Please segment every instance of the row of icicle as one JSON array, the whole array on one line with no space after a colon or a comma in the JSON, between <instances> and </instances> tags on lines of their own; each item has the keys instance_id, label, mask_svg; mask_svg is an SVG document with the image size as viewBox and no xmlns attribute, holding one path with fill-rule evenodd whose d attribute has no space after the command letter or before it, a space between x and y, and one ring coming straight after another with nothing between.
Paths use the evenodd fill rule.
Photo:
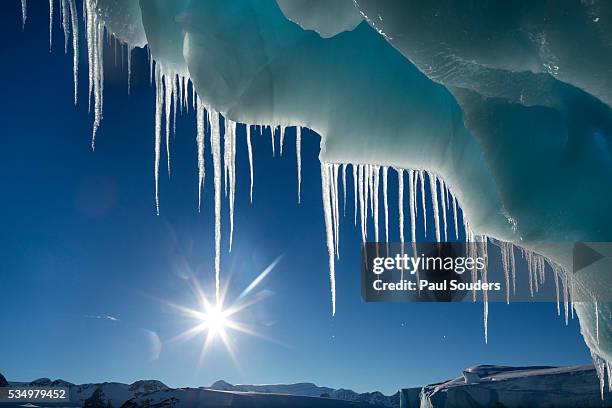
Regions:
<instances>
[{"instance_id":1,"label":"row of icicle","mask_svg":"<svg viewBox=\"0 0 612 408\"><path fill-rule=\"evenodd\" d=\"M217 293L219 286L221 225L220 221L222 168L226 197L229 190L230 226L230 251L232 246L234 226L236 123L229 120L221 120L219 113L209 108L200 100L191 83L191 105L189 101L190 79L165 68L150 57L151 82L155 82L156 95L155 114L155 209L159 215L159 167L161 162L162 126L165 121L165 145L168 173L171 172L170 150L171 130L175 131L177 111L194 107L197 115L198 207L201 208L205 171L205 130L209 129L211 153L213 160L215 200L215 269ZM455 240L459 238L459 218L461 218L465 241L487 241L487 237L474 235L467 220L457 215L458 201L439 175L422 170L405 170L396 168L399 183L398 192L400 242L404 243L404 173L408 175L408 194L410 225L410 242L416 242L416 221L420 212L424 219L424 232L427 237L427 218L425 188L429 186L433 211L434 235L437 242L448 239L449 214L452 210ZM359 215L362 241L366 243L368 215L374 219L374 241L380 241L379 224L379 190L381 183L383 192L385 241L389 239L389 222L387 189L388 167L365 164L352 166L355 226ZM104 39L110 40L110 35L105 30L104 23L98 14L96 0L83 0L83 7L88 57L88 102L93 104L94 120L92 133L92 148L102 117L104 76L103 63ZM339 257L339 201L338 178L343 183L343 214L346 210L347 164L322 163L321 174L328 247L330 254L330 274L332 290L332 313L335 314L335 300L334 257ZM59 0L60 20L64 35L64 46L66 53L71 37L73 47L74 99L77 103L79 33L76 0ZM525 249L519 248L528 265L531 295L544 281L545 258ZM510 297L510 270L515 291L514 244L505 242L499 243L506 282L507 302ZM562 282L566 321L571 307L570 280L558 265L548 262L553 270L558 295L560 278ZM250 173L250 199L253 200L253 160L251 138L251 126L246 126L246 134ZM301 193L301 127L296 129L296 147L299 202ZM282 156L285 134L285 126L269 127L272 140L272 154L275 154L275 134L280 134L280 152ZM51 47L55 0L49 0L49 34ZM131 73L131 47L127 47L128 93ZM27 2L22 0L22 16L24 25L27 18ZM221 140L223 136L223 156L221 159ZM417 202L418 190L421 200Z\"/></svg>"},{"instance_id":2,"label":"row of icicle","mask_svg":"<svg viewBox=\"0 0 612 408\"><path fill-rule=\"evenodd\" d=\"M201 205L205 173L205 134L208 129L214 174L215 242L215 290L219 298L220 278L221 205L221 185L223 179L230 210L230 251L232 244L234 225L236 134L237 123L227 120L200 100L191 83L191 106L196 110L197 122L198 191L198 209ZM404 174L408 175L410 231L411 242L416 242L416 223L419 213L416 192L420 190L420 204L425 236L427 232L425 185L429 184L433 212L435 240L439 242L448 239L449 214L452 210L455 240L459 238L458 200L438 175L422 170L395 169L398 173L400 242L404 243ZM156 97L155 122L155 198L156 210L159 215L159 168L161 160L162 124L165 118L165 139L168 170L170 174L170 125L175 130L177 109L189 109L189 78L166 69L150 56L151 81L155 80ZM368 213L374 222L374 241L379 241L379 188L382 183L384 216L385 241L388 241L389 225L387 186L389 167L366 164L352 165L355 226L359 215L362 240L366 242ZM96 0L83 0L83 15L85 27L88 62L88 105L94 116L92 131L92 149L102 120L104 77L103 51L105 39L110 41L111 34L107 32L97 10ZM336 310L336 295L334 258L339 256L339 226L340 220L338 179L342 181L343 215L346 209L347 164L321 163L322 192L328 252L332 305L332 315ZM544 257L519 246L520 253L528 265L530 290L532 296L544 282L547 263L553 271L557 296L557 311L560 315L560 290L563 297L566 325L571 311L573 318L573 283L570 275L559 266ZM73 55L74 103L78 101L79 24L76 0L58 0L61 26L64 34L64 48L66 53L71 39ZM506 286L506 301L510 301L510 276L515 291L515 265L514 244L506 242L496 242L501 250ZM474 235L465 217L461 217L465 240L485 243L474 247L487 259L487 237ZM298 202L301 195L301 127L296 127L296 146L298 185ZM250 172L250 199L253 200L253 160L251 138L251 126L246 125L246 135ZM269 127L272 140L272 153L275 154L275 134L280 133L280 152L282 156L285 133L285 126ZM610 373L610 364L597 356L593 356L603 386L605 372ZM51 49L55 0L49 0L49 45ZM488 308L487 293L483 291L484 311L485 341L487 337ZM131 46L127 45L128 94L131 74ZM23 26L27 19L27 0L21 0ZM596 337L599 342L599 323L596 301ZM223 158L221 154L221 140L223 136ZM486 282L486 268L481 278Z\"/></svg>"},{"instance_id":3,"label":"row of icicle","mask_svg":"<svg viewBox=\"0 0 612 408\"><path fill-rule=\"evenodd\" d=\"M229 237L229 252L233 243L236 173L236 135L238 126L244 126L245 130L250 172L250 199L252 203L254 178L251 136L251 125L239 124L224 117L218 112L206 105L199 97L189 79L165 68L160 63L152 62L152 68L156 92L155 123L155 200L157 215L160 211L159 198L159 179L162 144L162 125L164 125L165 146L168 175L171 173L171 134L175 132L177 111L189 110L189 90L191 86L191 105L196 111L196 135L198 174L198 211L202 204L202 195L205 178L205 165L206 137L208 134L213 165L214 202L215 224L214 230L215 240L215 293L218 300L220 296L221 213L222 185L228 201L230 230ZM301 128L296 126L296 147L298 194L298 202L301 194ZM273 155L275 150L275 135L280 134L280 152L283 152L286 126L273 127L267 126L271 136ZM264 126L258 126L260 134L264 134Z\"/></svg>"}]
</instances>

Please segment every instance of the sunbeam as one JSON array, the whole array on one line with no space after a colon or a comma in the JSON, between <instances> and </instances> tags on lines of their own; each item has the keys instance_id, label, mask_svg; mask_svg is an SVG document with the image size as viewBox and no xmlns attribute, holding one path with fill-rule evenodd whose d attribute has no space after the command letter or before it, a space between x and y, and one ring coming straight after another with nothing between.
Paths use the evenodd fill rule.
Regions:
<instances>
[{"instance_id":1,"label":"sunbeam","mask_svg":"<svg viewBox=\"0 0 612 408\"><path fill-rule=\"evenodd\" d=\"M277 265L281 259L282 254L269 265L249 284L231 304L226 304L229 282L225 285L216 301L211 301L195 277L191 278L192 288L198 302L198 309L191 308L170 302L163 302L175 309L182 314L194 320L196 324L169 340L169 342L186 341L205 333L198 364L199 365L203 362L208 351L213 343L219 339L236 365L238 366L236 352L231 343L230 335L231 331L247 334L251 336L271 341L274 341L237 320L238 315L246 309L260 302L268 297L270 292L264 291L255 292L255 290Z\"/></svg>"}]
</instances>

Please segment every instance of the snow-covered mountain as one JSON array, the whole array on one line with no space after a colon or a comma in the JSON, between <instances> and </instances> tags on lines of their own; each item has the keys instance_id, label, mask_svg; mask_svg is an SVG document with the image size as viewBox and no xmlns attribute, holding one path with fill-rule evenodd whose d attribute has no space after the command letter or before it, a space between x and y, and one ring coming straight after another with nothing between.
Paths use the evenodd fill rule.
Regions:
<instances>
[{"instance_id":1,"label":"snow-covered mountain","mask_svg":"<svg viewBox=\"0 0 612 408\"><path fill-rule=\"evenodd\" d=\"M4 387L8 386L8 383L4 376L0 373L0 387Z\"/></svg>"},{"instance_id":2,"label":"snow-covered mountain","mask_svg":"<svg viewBox=\"0 0 612 408\"><path fill-rule=\"evenodd\" d=\"M389 407L399 407L399 392L391 396L386 396L378 391L360 394L350 389L335 389L327 387L321 387L311 383L282 384L270 385L234 385L220 379L208 388L213 390L230 391L282 394L302 396L318 397L322 396L334 399L359 402Z\"/></svg>"},{"instance_id":3,"label":"snow-covered mountain","mask_svg":"<svg viewBox=\"0 0 612 408\"><path fill-rule=\"evenodd\" d=\"M158 391L134 398L126 402L122 408L189 408L194 407L219 408L223 407L242 408L278 408L282 407L301 408L382 408L382 405L373 405L361 402L340 400L331 398L269 393L212 390L208 388L186 388L184 389L174 389Z\"/></svg>"},{"instance_id":4,"label":"snow-covered mountain","mask_svg":"<svg viewBox=\"0 0 612 408\"><path fill-rule=\"evenodd\" d=\"M561 367L539 366L517 367L486 365L479 365L465 370L461 376L447 381L416 388L405 389L390 397L377 392L359 394L351 390L322 387L309 383L261 385L234 385L224 381L217 381L209 387L173 389L156 380L145 380L127 384L112 382L76 385L62 380L43 378L30 382L7 382L14 386L40 386L68 387L70 391L70 403L63 406L90 408L218 408L224 407L253 408L274 408L278 407L307 408L381 408L385 407L404 408L497 408L542 407L571 408L612 407L612 390L600 388L600 383L593 365ZM0 374L0 385L5 378Z\"/></svg>"},{"instance_id":5,"label":"snow-covered mountain","mask_svg":"<svg viewBox=\"0 0 612 408\"><path fill-rule=\"evenodd\" d=\"M195 404L199 407L296 407L313 408L317 407L342 408L378 408L399 406L399 394L389 397L378 392L359 394L351 390L337 389L317 386L311 383L280 385L233 385L220 380L209 387L172 389L157 380L143 380L128 384L113 382L96 383L76 385L60 379L53 381L47 378L42 378L29 382L6 382L12 386L33 387L69 387L70 402L66 406L89 408L142 408L191 407ZM0 374L0 385L4 378Z\"/></svg>"},{"instance_id":6,"label":"snow-covered mountain","mask_svg":"<svg viewBox=\"0 0 612 408\"><path fill-rule=\"evenodd\" d=\"M464 370L463 376L444 382L423 387L421 394L420 408L476 407L480 408L499 407L511 408L528 407L553 407L557 408L570 407L588 408L593 407L612 407L612 394L607 390L600 390L600 383L593 365L562 367L516 367L481 365ZM406 408L414 408L414 404L403 406Z\"/></svg>"},{"instance_id":7,"label":"snow-covered mountain","mask_svg":"<svg viewBox=\"0 0 612 408\"><path fill-rule=\"evenodd\" d=\"M156 391L169 389L166 385L159 381L155 380L143 380L137 381L131 384L126 384L114 382L94 383L77 385L60 379L51 381L49 378L41 378L30 382L8 382L13 386L36 387L65 387L69 389L70 405L93 408L97 407L112 408L116 408L120 407L127 401L133 398Z\"/></svg>"}]
</instances>

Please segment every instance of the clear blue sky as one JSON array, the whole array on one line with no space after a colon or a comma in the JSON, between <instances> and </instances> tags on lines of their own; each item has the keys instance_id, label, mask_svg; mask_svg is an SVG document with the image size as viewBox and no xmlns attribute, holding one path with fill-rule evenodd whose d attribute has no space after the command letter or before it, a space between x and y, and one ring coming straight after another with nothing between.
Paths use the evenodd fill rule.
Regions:
<instances>
[{"instance_id":1,"label":"clear blue sky","mask_svg":"<svg viewBox=\"0 0 612 408\"><path fill-rule=\"evenodd\" d=\"M341 259L337 264L338 316L331 318L327 261L322 213L317 134L304 133L302 203L297 205L294 133L288 130L284 157L271 158L270 138L254 135L255 177L254 204L249 204L249 175L244 131L238 133L236 219L233 252L229 254L224 240L222 273L232 276L229 296L236 295L277 256L286 255L260 287L273 295L240 317L276 343L243 335L231 336L241 365L237 368L220 345L215 345L199 370L196 364L203 338L166 345L165 341L192 325L157 299L195 306L195 299L183 275L190 270L205 286L212 283L213 250L212 171L209 155L203 210L197 214L197 173L194 114L181 116L173 144L173 173L170 181L163 170L160 185L161 216L154 215L153 136L154 93L148 82L148 68L144 51L136 52L131 96L126 93L126 73L113 65L113 51L107 48L104 117L95 152L90 149L91 116L87 114L87 68L82 59L78 107L72 104L72 57L63 55L63 36L55 20L53 53L48 52L48 2L30 2L26 30L21 30L20 1L2 2L0 77L4 79L1 103L0 199L0 371L10 380L29 380L43 376L76 382L111 381L131 382L143 378L156 378L172 386L202 386L222 378L232 383L283 383L311 381L321 385L391 393L401 387L425 384L456 376L464 368L475 364L558 365L587 363L591 359L574 320L567 328L551 303L490 305L489 344L484 343L481 304L365 304L360 299L359 231L352 226L352 202L342 225ZM150 361L148 331L156 332L164 344L158 360ZM104 315L115 316L119 321L93 318ZM390 210L393 215L398 211L393 199ZM222 230L227 239L228 222ZM225 201L223 217L228 221Z\"/></svg>"}]
</instances>

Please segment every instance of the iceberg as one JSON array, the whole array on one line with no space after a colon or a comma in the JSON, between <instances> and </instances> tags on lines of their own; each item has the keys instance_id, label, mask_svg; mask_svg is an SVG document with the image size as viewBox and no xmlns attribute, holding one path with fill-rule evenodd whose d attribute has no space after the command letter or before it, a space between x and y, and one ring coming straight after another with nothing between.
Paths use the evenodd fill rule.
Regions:
<instances>
[{"instance_id":1,"label":"iceberg","mask_svg":"<svg viewBox=\"0 0 612 408\"><path fill-rule=\"evenodd\" d=\"M543 366L527 367L514 367L487 365L481 365L466 369L462 376L451 380L426 386L421 389L419 399L413 398L410 404L405 397L406 403L402 407L417 407L424 408L447 407L522 407L526 406L549 407L605 407L612 406L612 399L608 393L600 397L596 369L592 366L548 367Z\"/></svg>"}]
</instances>

